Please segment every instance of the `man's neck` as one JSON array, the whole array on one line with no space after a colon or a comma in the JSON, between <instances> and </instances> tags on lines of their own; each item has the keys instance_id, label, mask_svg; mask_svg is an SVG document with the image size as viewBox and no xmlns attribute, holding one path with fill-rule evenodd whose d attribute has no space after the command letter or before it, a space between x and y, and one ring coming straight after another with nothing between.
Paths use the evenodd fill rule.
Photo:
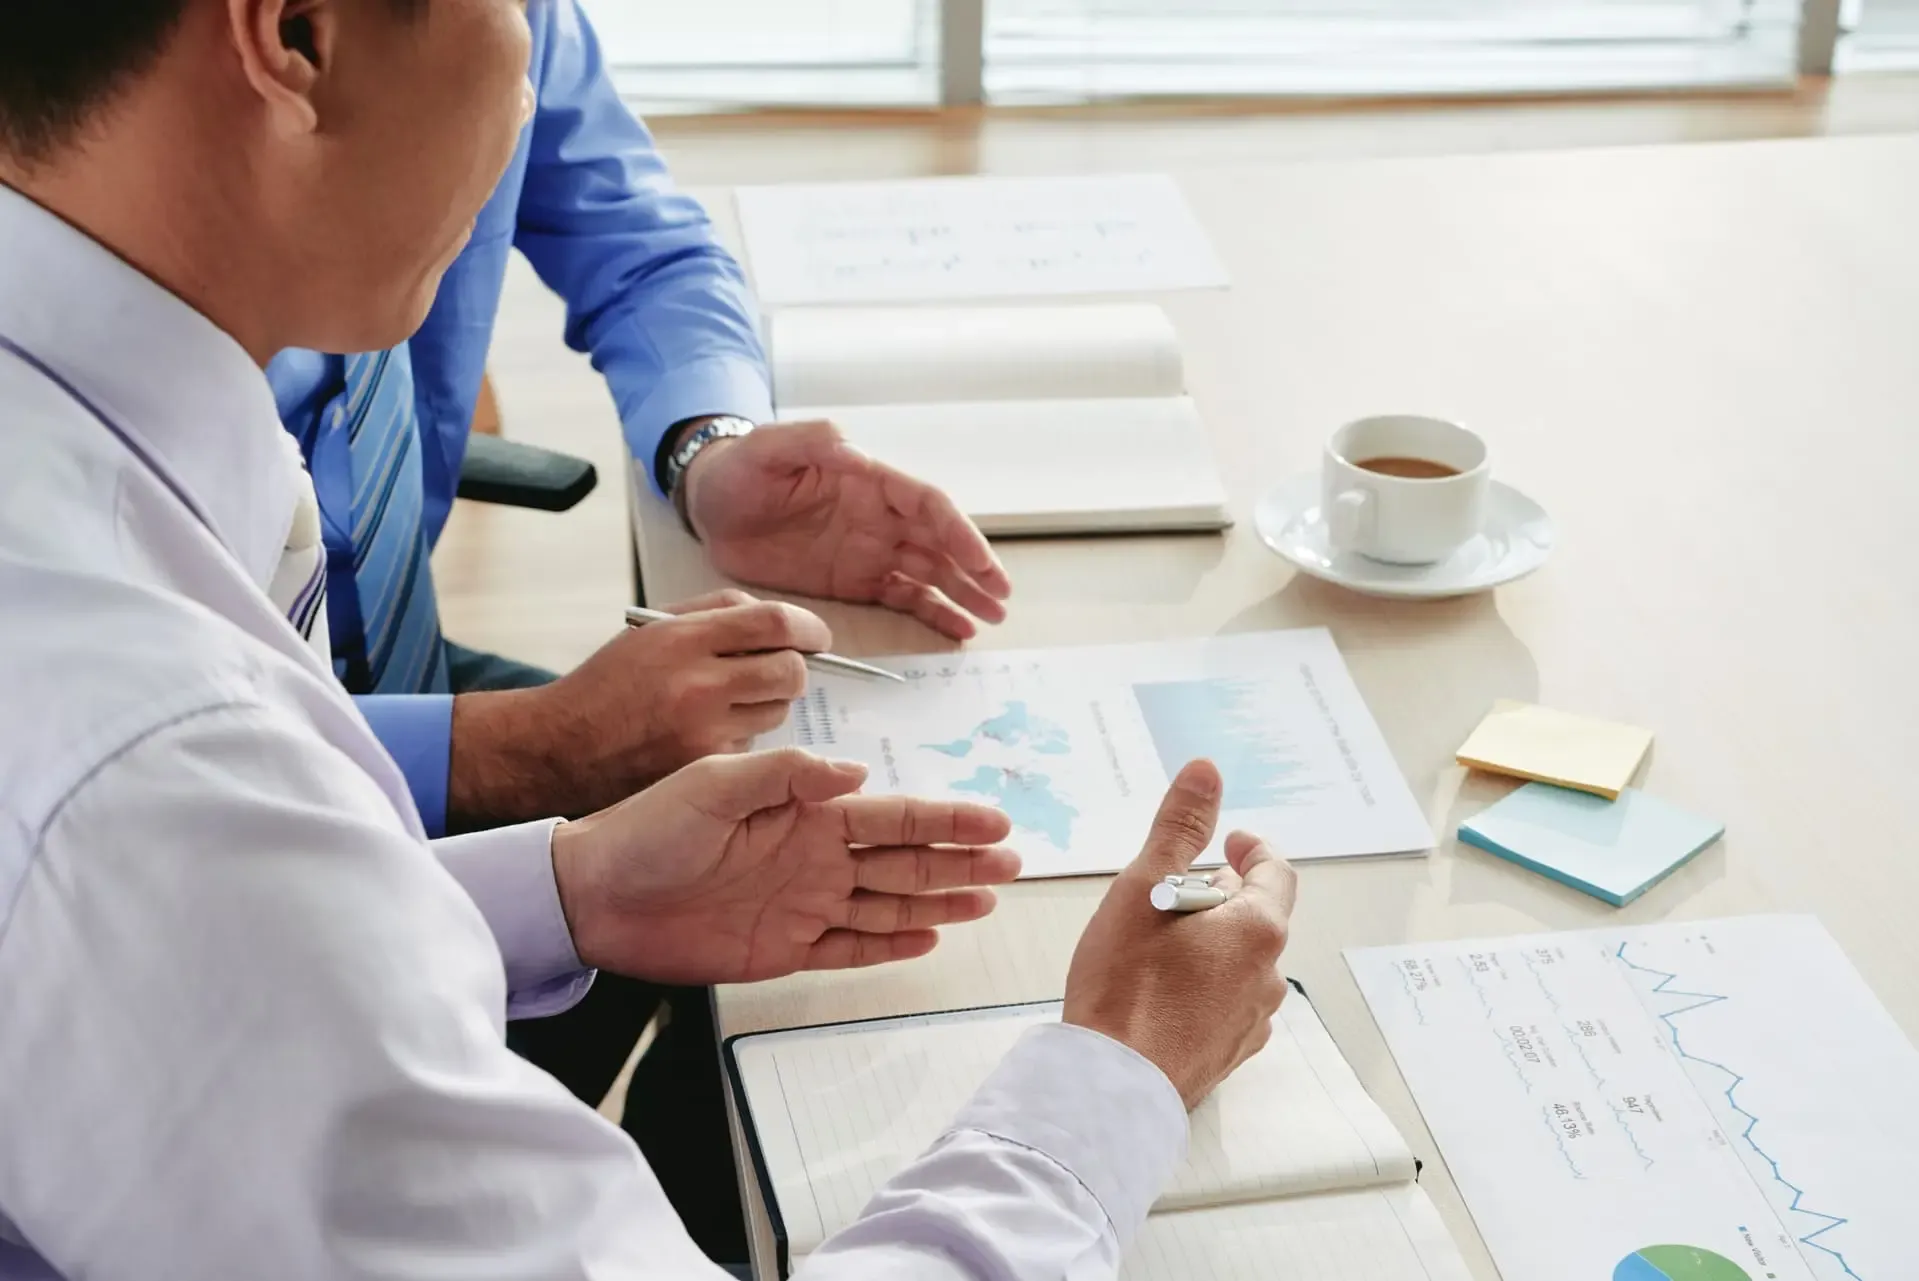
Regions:
<instances>
[{"instance_id":1,"label":"man's neck","mask_svg":"<svg viewBox=\"0 0 1919 1281\"><path fill-rule=\"evenodd\" d=\"M258 284L256 234L209 179L221 166L197 163L179 133L166 142L164 122L129 111L126 123L42 164L22 168L0 154L0 180L76 228L211 320L262 365L283 347L264 320L262 305L273 297L271 284Z\"/></svg>"}]
</instances>

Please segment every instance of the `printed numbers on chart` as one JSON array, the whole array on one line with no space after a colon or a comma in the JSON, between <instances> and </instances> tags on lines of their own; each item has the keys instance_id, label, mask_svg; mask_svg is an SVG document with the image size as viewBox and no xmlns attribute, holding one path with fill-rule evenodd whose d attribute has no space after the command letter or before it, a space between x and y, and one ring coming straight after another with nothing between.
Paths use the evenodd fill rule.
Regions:
<instances>
[{"instance_id":1,"label":"printed numbers on chart","mask_svg":"<svg viewBox=\"0 0 1919 1281\"><path fill-rule=\"evenodd\" d=\"M826 691L822 688L811 691L792 705L793 733L796 745L807 748L828 747L838 744Z\"/></svg>"}]
</instances>

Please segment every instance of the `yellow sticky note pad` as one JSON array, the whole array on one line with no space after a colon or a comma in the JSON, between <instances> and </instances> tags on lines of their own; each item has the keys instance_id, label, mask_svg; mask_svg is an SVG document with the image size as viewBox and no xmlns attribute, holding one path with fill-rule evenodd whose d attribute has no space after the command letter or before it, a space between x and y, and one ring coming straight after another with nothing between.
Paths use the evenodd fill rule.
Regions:
<instances>
[{"instance_id":1,"label":"yellow sticky note pad","mask_svg":"<svg viewBox=\"0 0 1919 1281\"><path fill-rule=\"evenodd\" d=\"M1534 705L1502 700L1493 708L1456 754L1459 765L1592 793L1614 800L1628 784L1651 746L1653 734L1642 728L1565 713Z\"/></svg>"}]
</instances>

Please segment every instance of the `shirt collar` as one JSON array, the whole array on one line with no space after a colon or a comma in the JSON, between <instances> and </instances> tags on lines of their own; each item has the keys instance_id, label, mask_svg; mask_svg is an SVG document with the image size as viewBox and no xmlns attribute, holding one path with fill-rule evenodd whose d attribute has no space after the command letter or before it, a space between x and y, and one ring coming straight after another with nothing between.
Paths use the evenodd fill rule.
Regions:
<instances>
[{"instance_id":1,"label":"shirt collar","mask_svg":"<svg viewBox=\"0 0 1919 1281\"><path fill-rule=\"evenodd\" d=\"M89 237L5 184L0 184L0 334L12 340L130 439L129 447L193 508L263 590L271 581L285 545L300 489L279 436L284 434L263 372L237 343L199 312Z\"/></svg>"}]
</instances>

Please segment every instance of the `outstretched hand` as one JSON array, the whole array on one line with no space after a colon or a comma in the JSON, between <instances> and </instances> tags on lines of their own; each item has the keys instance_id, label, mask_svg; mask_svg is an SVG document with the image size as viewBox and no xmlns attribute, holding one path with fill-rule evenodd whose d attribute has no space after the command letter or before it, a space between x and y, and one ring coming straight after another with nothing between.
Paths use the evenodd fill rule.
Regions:
<instances>
[{"instance_id":1,"label":"outstretched hand","mask_svg":"<svg viewBox=\"0 0 1919 1281\"><path fill-rule=\"evenodd\" d=\"M684 478L687 517L718 569L743 583L837 600L877 604L914 617L948 637L967 640L977 632L976 618L993 624L1003 620L1011 582L982 534L942 491L871 458L847 443L831 422L766 425L744 437L717 442L700 453Z\"/></svg>"},{"instance_id":2,"label":"outstretched hand","mask_svg":"<svg viewBox=\"0 0 1919 1281\"><path fill-rule=\"evenodd\" d=\"M1018 856L995 845L1011 832L1007 817L988 806L855 794L865 778L865 768L784 749L699 761L617 806L554 832L554 860L567 920L583 963L673 985L758 981L802 970L865 966L920 956L935 947L937 927L980 919L996 906L990 887L1017 877Z\"/></svg>"}]
</instances>

